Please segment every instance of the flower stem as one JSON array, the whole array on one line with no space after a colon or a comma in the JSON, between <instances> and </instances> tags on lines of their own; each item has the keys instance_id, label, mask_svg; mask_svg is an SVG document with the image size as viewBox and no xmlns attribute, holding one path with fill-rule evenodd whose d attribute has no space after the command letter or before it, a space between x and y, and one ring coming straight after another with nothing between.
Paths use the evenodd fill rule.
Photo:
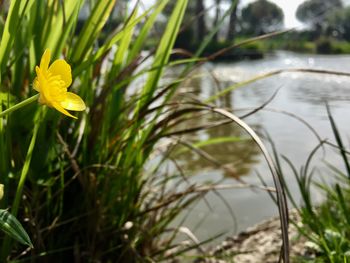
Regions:
<instances>
[{"instance_id":1,"label":"flower stem","mask_svg":"<svg viewBox=\"0 0 350 263\"><path fill-rule=\"evenodd\" d=\"M4 116L9 114L10 113L23 107L37 100L39 96L39 94L37 94L33 96L7 109L1 112L0 113L0 118Z\"/></svg>"}]
</instances>

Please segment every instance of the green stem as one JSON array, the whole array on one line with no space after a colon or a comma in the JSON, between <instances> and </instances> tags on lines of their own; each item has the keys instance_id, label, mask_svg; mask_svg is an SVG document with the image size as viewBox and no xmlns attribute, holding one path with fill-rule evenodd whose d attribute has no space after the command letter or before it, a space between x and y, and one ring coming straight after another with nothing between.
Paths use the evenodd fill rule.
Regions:
<instances>
[{"instance_id":1,"label":"green stem","mask_svg":"<svg viewBox=\"0 0 350 263\"><path fill-rule=\"evenodd\" d=\"M37 94L33 96L15 105L4 111L0 112L0 118L8 114L25 106L37 100L39 96L39 94Z\"/></svg>"}]
</instances>

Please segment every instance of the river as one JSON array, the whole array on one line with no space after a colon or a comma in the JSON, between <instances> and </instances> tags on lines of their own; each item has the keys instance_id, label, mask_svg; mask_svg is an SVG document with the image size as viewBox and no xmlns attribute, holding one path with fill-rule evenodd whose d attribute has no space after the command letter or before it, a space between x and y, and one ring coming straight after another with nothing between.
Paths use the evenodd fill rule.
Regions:
<instances>
[{"instance_id":1,"label":"river","mask_svg":"<svg viewBox=\"0 0 350 263\"><path fill-rule=\"evenodd\" d=\"M250 84L239 88L220 99L216 104L232 109L237 115L241 115L248 111L261 105L265 102L278 90L276 95L266 108L245 119L248 124L260 134L268 134L272 139L280 155L286 156L299 169L318 142L317 138L302 122L278 111L289 112L302 118L310 124L322 138L334 141L334 137L327 116L325 101L329 102L333 115L342 134L345 143L347 146L350 132L349 120L350 112L350 77L321 74L294 72L286 72ZM221 232L226 234L215 242L219 242L223 238L243 230L265 219L278 215L277 208L267 193L261 190L241 189L219 190L220 196L216 193L210 193L206 195L206 200L201 201L182 214L173 224L177 225L186 216L186 220L182 224L190 229L199 240L204 240ZM203 66L196 72L197 77L185 84L201 99L205 99L234 83L243 81L263 73L281 69L294 68L306 68L350 72L350 55L310 55L279 51L260 60L228 63L209 63ZM256 146L251 140L246 139L241 142L228 142L207 146L202 148L222 164L231 167L247 183L261 185L257 172L261 175L269 186L273 186L272 177L262 156ZM212 164L192 153L186 152L179 157L182 166L193 182L215 181L221 184L232 184L237 183L229 174L221 169L213 168ZM317 172L318 178L322 178L327 181L331 181L333 176L323 160L333 163L343 170L343 166L336 151L327 148L325 152L321 151L316 157L312 165L318 168ZM249 137L233 123L221 127L199 132L187 139L193 142L203 139L231 136ZM294 177L290 170L286 168L285 173L287 183L298 200L298 192ZM319 191L315 191L314 196L315 200L322 200ZM195 122L203 122L203 120L196 120ZM265 138L264 142L269 145Z\"/></svg>"}]
</instances>

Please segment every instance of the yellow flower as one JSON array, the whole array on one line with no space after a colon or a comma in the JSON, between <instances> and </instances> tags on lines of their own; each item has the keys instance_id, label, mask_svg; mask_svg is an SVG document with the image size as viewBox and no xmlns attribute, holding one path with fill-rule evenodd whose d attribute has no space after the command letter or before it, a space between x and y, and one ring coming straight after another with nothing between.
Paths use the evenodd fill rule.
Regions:
<instances>
[{"instance_id":1,"label":"yellow flower","mask_svg":"<svg viewBox=\"0 0 350 263\"><path fill-rule=\"evenodd\" d=\"M0 184L0 201L3 197L4 193L4 185L2 184Z\"/></svg>"},{"instance_id":2,"label":"yellow flower","mask_svg":"<svg viewBox=\"0 0 350 263\"><path fill-rule=\"evenodd\" d=\"M76 117L70 114L67 110L82 111L86 109L84 101L77 95L71 92L67 92L67 88L71 85L72 81L71 67L65 60L61 59L55 60L49 67L50 59L50 50L46 49L42 57L40 62L40 66L36 66L35 70L37 75L33 83L34 89L40 93L39 99L39 103L52 107L64 114L68 116L76 119Z\"/></svg>"}]
</instances>

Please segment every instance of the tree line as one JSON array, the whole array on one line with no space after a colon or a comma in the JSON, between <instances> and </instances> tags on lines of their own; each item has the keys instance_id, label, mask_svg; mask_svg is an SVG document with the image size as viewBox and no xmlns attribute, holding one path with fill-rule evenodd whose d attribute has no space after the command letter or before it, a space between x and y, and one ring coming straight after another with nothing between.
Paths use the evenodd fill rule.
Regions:
<instances>
[{"instance_id":1,"label":"tree line","mask_svg":"<svg viewBox=\"0 0 350 263\"><path fill-rule=\"evenodd\" d=\"M271 32L280 30L284 28L284 14L281 7L269 0L257 0L245 6L241 7L242 1L238 0L195 0L190 2L184 22L184 29L179 37L178 42L182 47L195 46L202 42L205 37L216 25L220 24L220 28L213 38L213 42L233 42L237 36L255 36ZM297 8L296 15L297 19L305 25L305 29L301 30L303 35L310 40L317 39L322 36L332 37L346 40L350 40L350 7L346 7L341 0L306 0ZM175 3L170 3L167 10L163 11L166 17ZM225 16L223 23L220 21Z\"/></svg>"},{"instance_id":2,"label":"tree line","mask_svg":"<svg viewBox=\"0 0 350 263\"><path fill-rule=\"evenodd\" d=\"M202 43L206 36L218 28L217 32L213 36L208 48L208 53L215 51L227 45L235 42L237 38L245 38L265 34L270 32L282 30L284 27L284 16L283 9L271 0L256 0L246 5L244 0L191 0L188 5L180 32L177 38L176 47L183 48L194 51ZM305 27L294 32L289 37L294 40L301 40L310 41L318 43L319 39L322 46L325 39L329 42L329 39L350 40L350 6L346 6L342 0L306 0L298 6L295 15L298 20L303 23ZM117 27L123 20L127 19L132 8L130 0L120 0L116 2L115 11L115 16L106 26L106 36ZM163 31L167 20L176 3L176 0L171 0L163 11L163 18L157 22L157 27L159 32Z\"/></svg>"}]
</instances>

